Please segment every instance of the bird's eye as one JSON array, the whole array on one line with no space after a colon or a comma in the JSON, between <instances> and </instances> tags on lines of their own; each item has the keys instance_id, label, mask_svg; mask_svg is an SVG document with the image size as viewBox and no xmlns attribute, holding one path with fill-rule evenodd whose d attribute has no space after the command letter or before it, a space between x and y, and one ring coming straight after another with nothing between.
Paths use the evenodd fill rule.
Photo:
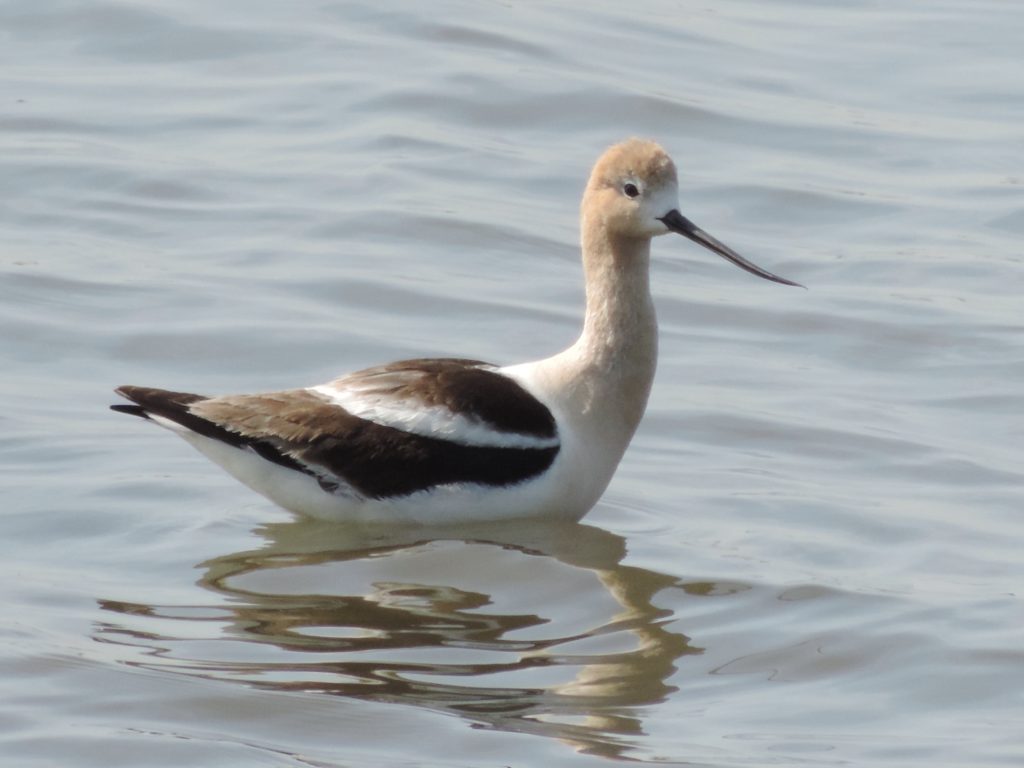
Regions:
<instances>
[{"instance_id":1,"label":"bird's eye","mask_svg":"<svg viewBox=\"0 0 1024 768\"><path fill-rule=\"evenodd\" d=\"M631 183L626 183L623 188L623 192L627 197L632 198L636 198L640 193L638 188L635 184Z\"/></svg>"}]
</instances>

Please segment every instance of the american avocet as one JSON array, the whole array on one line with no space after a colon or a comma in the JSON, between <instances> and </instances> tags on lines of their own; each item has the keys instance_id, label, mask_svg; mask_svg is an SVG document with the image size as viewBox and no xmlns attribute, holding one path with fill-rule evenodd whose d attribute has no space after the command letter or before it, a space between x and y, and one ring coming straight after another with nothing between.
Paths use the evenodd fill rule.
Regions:
<instances>
[{"instance_id":1,"label":"american avocet","mask_svg":"<svg viewBox=\"0 0 1024 768\"><path fill-rule=\"evenodd\" d=\"M319 386L261 394L212 397L134 386L120 387L117 392L135 404L112 406L115 410L144 417L175 432L246 485L289 510L324 519L439 523L530 516L579 519L594 505L607 486L645 410L657 358L657 326L649 285L650 240L669 231L679 233L759 277L789 285L799 285L755 266L686 219L679 213L676 167L656 143L632 139L609 148L594 165L581 206L582 253L586 285L586 313L581 337L568 349L544 360L502 367L467 359L414 359L363 370Z\"/></svg>"}]
</instances>

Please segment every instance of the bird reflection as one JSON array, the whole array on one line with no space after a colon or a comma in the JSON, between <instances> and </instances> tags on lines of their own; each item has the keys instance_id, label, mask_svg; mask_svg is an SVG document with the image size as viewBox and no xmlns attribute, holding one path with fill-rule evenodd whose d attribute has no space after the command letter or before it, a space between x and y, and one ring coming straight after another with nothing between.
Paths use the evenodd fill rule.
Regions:
<instances>
[{"instance_id":1,"label":"bird reflection","mask_svg":"<svg viewBox=\"0 0 1024 768\"><path fill-rule=\"evenodd\" d=\"M623 538L589 525L535 521L437 528L352 527L304 520L263 526L255 531L265 540L259 549L220 556L201 564L201 585L220 597L214 604L199 606L149 605L106 600L100 606L121 616L97 627L97 640L135 648L127 663L240 682L270 690L313 692L411 705L457 714L475 726L530 733L561 740L580 751L612 757L629 753L630 737L642 733L641 708L661 701L675 689L667 682L679 657L701 651L666 625L671 613L653 604L658 593L672 588L701 593L707 584L683 584L672 576L622 564L626 546Z\"/></svg>"}]
</instances>

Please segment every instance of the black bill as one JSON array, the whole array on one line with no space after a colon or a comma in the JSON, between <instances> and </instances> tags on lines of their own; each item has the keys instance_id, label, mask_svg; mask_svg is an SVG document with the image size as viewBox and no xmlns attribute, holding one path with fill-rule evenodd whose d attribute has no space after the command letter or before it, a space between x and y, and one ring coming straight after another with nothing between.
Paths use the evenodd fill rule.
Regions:
<instances>
[{"instance_id":1,"label":"black bill","mask_svg":"<svg viewBox=\"0 0 1024 768\"><path fill-rule=\"evenodd\" d=\"M672 210L660 219L670 230L686 237L723 257L743 269L762 278L786 285L801 287L805 286L781 277L765 270L752 263L695 225L676 210Z\"/></svg>"}]
</instances>

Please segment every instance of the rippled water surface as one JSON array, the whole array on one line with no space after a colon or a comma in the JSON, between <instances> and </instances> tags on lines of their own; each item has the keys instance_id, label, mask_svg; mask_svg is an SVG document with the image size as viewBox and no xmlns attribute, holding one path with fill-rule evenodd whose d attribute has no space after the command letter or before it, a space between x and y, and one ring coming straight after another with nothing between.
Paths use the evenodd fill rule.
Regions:
<instances>
[{"instance_id":1,"label":"rippled water surface","mask_svg":"<svg viewBox=\"0 0 1024 768\"><path fill-rule=\"evenodd\" d=\"M0 331L3 506L0 516L0 763L13 766L572 766L628 761L693 765L1014 766L1024 764L1022 298L1024 292L1020 50L1024 6L1001 1L891 2L406 3L11 0L0 4ZM648 415L605 498L580 525L513 524L442 529L358 529L294 519L225 476L172 436L107 411L113 385L133 382L215 394L302 385L401 356L445 353L509 363L549 354L574 340L582 306L576 225L578 198L591 162L607 144L634 133L659 139L681 166L684 213L761 265L810 286L807 292L758 281L678 238L656 242L653 280L662 329L660 367Z\"/></svg>"}]
</instances>

